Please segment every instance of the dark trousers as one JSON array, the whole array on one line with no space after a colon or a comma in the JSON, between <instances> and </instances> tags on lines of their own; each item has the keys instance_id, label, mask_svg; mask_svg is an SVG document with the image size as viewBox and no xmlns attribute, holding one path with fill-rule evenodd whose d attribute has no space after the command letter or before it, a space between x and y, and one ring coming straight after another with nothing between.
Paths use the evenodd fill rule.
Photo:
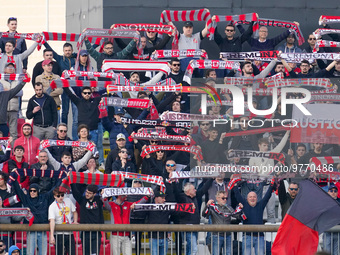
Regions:
<instances>
[{"instance_id":1,"label":"dark trousers","mask_svg":"<svg viewBox=\"0 0 340 255\"><path fill-rule=\"evenodd\" d=\"M7 125L8 124L0 124L0 130L3 134L3 137L7 137L9 133L9 129Z\"/></svg>"},{"instance_id":2,"label":"dark trousers","mask_svg":"<svg viewBox=\"0 0 340 255\"><path fill-rule=\"evenodd\" d=\"M96 231L90 232L86 231L81 233L81 237L83 249L83 254L86 255L94 254L99 255L100 252L101 240L102 235L101 232L94 232Z\"/></svg>"},{"instance_id":3,"label":"dark trousers","mask_svg":"<svg viewBox=\"0 0 340 255\"><path fill-rule=\"evenodd\" d=\"M142 236L143 232L134 232L135 236L135 247L136 255L140 255L141 247ZM130 224L144 224L145 220L143 219L130 219Z\"/></svg>"},{"instance_id":4,"label":"dark trousers","mask_svg":"<svg viewBox=\"0 0 340 255\"><path fill-rule=\"evenodd\" d=\"M66 254L70 255L74 255L76 254L75 249L75 245L74 234L68 235L57 234L55 238L56 244L56 255L66 255Z\"/></svg>"}]
</instances>

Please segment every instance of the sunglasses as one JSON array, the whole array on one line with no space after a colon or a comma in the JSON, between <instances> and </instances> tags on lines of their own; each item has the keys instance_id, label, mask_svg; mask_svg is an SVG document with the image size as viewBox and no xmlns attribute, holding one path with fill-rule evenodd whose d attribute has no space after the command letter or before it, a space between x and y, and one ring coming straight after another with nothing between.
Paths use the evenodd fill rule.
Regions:
<instances>
[{"instance_id":1,"label":"sunglasses","mask_svg":"<svg viewBox=\"0 0 340 255\"><path fill-rule=\"evenodd\" d=\"M337 193L339 191L335 189L331 189L331 190L328 191L332 193Z\"/></svg>"},{"instance_id":2,"label":"sunglasses","mask_svg":"<svg viewBox=\"0 0 340 255\"><path fill-rule=\"evenodd\" d=\"M224 31L229 32L234 32L236 30L231 30L227 29Z\"/></svg>"},{"instance_id":3,"label":"sunglasses","mask_svg":"<svg viewBox=\"0 0 340 255\"><path fill-rule=\"evenodd\" d=\"M103 49L109 50L112 50L114 48L112 47L107 47Z\"/></svg>"},{"instance_id":4,"label":"sunglasses","mask_svg":"<svg viewBox=\"0 0 340 255\"><path fill-rule=\"evenodd\" d=\"M5 245L0 245L0 247L3 247Z\"/></svg>"},{"instance_id":5,"label":"sunglasses","mask_svg":"<svg viewBox=\"0 0 340 255\"><path fill-rule=\"evenodd\" d=\"M158 151L155 153L164 153L164 151Z\"/></svg>"},{"instance_id":6,"label":"sunglasses","mask_svg":"<svg viewBox=\"0 0 340 255\"><path fill-rule=\"evenodd\" d=\"M57 198L64 197L64 194L59 194L61 195L56 195Z\"/></svg>"},{"instance_id":7,"label":"sunglasses","mask_svg":"<svg viewBox=\"0 0 340 255\"><path fill-rule=\"evenodd\" d=\"M201 126L209 126L211 124L209 123L202 123Z\"/></svg>"},{"instance_id":8,"label":"sunglasses","mask_svg":"<svg viewBox=\"0 0 340 255\"><path fill-rule=\"evenodd\" d=\"M309 40L316 40L316 38L309 38Z\"/></svg>"},{"instance_id":9,"label":"sunglasses","mask_svg":"<svg viewBox=\"0 0 340 255\"><path fill-rule=\"evenodd\" d=\"M93 93L91 92L83 92L84 95L91 95Z\"/></svg>"},{"instance_id":10,"label":"sunglasses","mask_svg":"<svg viewBox=\"0 0 340 255\"><path fill-rule=\"evenodd\" d=\"M33 192L36 193L38 191L36 190L29 190L29 192Z\"/></svg>"},{"instance_id":11,"label":"sunglasses","mask_svg":"<svg viewBox=\"0 0 340 255\"><path fill-rule=\"evenodd\" d=\"M67 133L67 130L59 130L59 132L63 133Z\"/></svg>"},{"instance_id":12,"label":"sunglasses","mask_svg":"<svg viewBox=\"0 0 340 255\"><path fill-rule=\"evenodd\" d=\"M288 188L292 191L298 191L298 188Z\"/></svg>"},{"instance_id":13,"label":"sunglasses","mask_svg":"<svg viewBox=\"0 0 340 255\"><path fill-rule=\"evenodd\" d=\"M10 17L9 20L17 20L17 18L15 17Z\"/></svg>"},{"instance_id":14,"label":"sunglasses","mask_svg":"<svg viewBox=\"0 0 340 255\"><path fill-rule=\"evenodd\" d=\"M180 66L180 64L171 64L174 66Z\"/></svg>"},{"instance_id":15,"label":"sunglasses","mask_svg":"<svg viewBox=\"0 0 340 255\"><path fill-rule=\"evenodd\" d=\"M126 153L127 155L128 152L124 150L125 151L120 151L120 153Z\"/></svg>"},{"instance_id":16,"label":"sunglasses","mask_svg":"<svg viewBox=\"0 0 340 255\"><path fill-rule=\"evenodd\" d=\"M227 200L227 197L221 197L222 200Z\"/></svg>"},{"instance_id":17,"label":"sunglasses","mask_svg":"<svg viewBox=\"0 0 340 255\"><path fill-rule=\"evenodd\" d=\"M172 167L176 166L176 164L166 164L167 167Z\"/></svg>"}]
</instances>

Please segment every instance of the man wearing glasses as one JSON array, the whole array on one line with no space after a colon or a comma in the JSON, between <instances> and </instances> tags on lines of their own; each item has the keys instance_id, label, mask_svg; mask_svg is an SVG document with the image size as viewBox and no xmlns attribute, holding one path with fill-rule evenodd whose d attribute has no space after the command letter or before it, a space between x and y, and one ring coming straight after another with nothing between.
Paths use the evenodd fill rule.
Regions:
<instances>
[{"instance_id":1,"label":"man wearing glasses","mask_svg":"<svg viewBox=\"0 0 340 255\"><path fill-rule=\"evenodd\" d=\"M61 162L61 156L64 151L68 151L69 152L72 154L72 147L70 146L52 146L47 148L53 157L59 162ZM54 137L53 139L56 140L62 140L71 141L71 140L67 135L67 133L68 129L66 124L64 123L59 123L57 127L57 133Z\"/></svg>"},{"instance_id":2,"label":"man wearing glasses","mask_svg":"<svg viewBox=\"0 0 340 255\"><path fill-rule=\"evenodd\" d=\"M55 232L55 224L78 224L78 214L75 206L69 198L64 198L64 193L59 191L59 186L53 190L55 200L49 207L48 213L48 217L50 222L50 234L49 238L50 244L56 244L56 255L62 255L66 254L71 255L75 255L75 245L74 236L72 232ZM63 252L65 248L65 253Z\"/></svg>"},{"instance_id":3,"label":"man wearing glasses","mask_svg":"<svg viewBox=\"0 0 340 255\"><path fill-rule=\"evenodd\" d=\"M64 88L64 90L73 103L75 104L78 110L78 126L81 124L86 124L90 131L91 141L98 145L98 124L100 120L99 115L98 106L102 97L92 97L92 91L90 87L83 87L82 92L82 98L80 98L71 92L70 88ZM102 139L102 137L99 138Z\"/></svg>"},{"instance_id":4,"label":"man wearing glasses","mask_svg":"<svg viewBox=\"0 0 340 255\"><path fill-rule=\"evenodd\" d=\"M220 225L225 224L230 224L232 217L241 219L242 210L241 210L236 213L234 213L235 210L229 205L227 203L228 196L228 192L220 190L216 194L216 202L212 199L208 201L205 208L203 212L203 217L207 218L211 215L212 224L216 224ZM231 255L231 237L230 233L219 232L221 233L214 232L212 236L212 244L213 242L212 251L212 255L216 255L220 254L219 250L224 249L224 254ZM243 204L239 203L240 208L243 208Z\"/></svg>"},{"instance_id":5,"label":"man wearing glasses","mask_svg":"<svg viewBox=\"0 0 340 255\"><path fill-rule=\"evenodd\" d=\"M217 30L217 26L214 35L214 39L216 43L219 47L221 52L242 52L242 44L246 41L252 36L253 32L253 22L251 22L247 30L245 32L241 25L239 26L238 27L241 33L242 33L241 36L235 36L236 31L235 30L235 26L231 23L230 23L226 26L225 31L226 36L227 37L223 38L222 37ZM216 19L215 14L212 18L213 23Z\"/></svg>"},{"instance_id":6,"label":"man wearing glasses","mask_svg":"<svg viewBox=\"0 0 340 255\"><path fill-rule=\"evenodd\" d=\"M291 182L289 185L288 192L286 192L285 183L284 185L284 180L280 180L280 185L278 189L279 203L280 201L282 212L281 211L282 219L283 220L287 212L297 195L299 190L299 184L295 182Z\"/></svg>"}]
</instances>

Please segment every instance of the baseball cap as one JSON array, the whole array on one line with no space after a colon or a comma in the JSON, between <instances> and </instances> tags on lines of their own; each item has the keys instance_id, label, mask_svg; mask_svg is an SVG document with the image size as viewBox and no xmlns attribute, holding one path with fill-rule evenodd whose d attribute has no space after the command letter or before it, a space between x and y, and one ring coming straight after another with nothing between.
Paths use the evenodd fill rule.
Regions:
<instances>
[{"instance_id":1,"label":"baseball cap","mask_svg":"<svg viewBox=\"0 0 340 255\"><path fill-rule=\"evenodd\" d=\"M124 109L121 107L115 107L115 115L124 115L125 113Z\"/></svg>"},{"instance_id":2,"label":"baseball cap","mask_svg":"<svg viewBox=\"0 0 340 255\"><path fill-rule=\"evenodd\" d=\"M133 74L138 74L139 77L140 75L140 73L136 71L132 71L130 74L130 78Z\"/></svg>"},{"instance_id":3,"label":"baseball cap","mask_svg":"<svg viewBox=\"0 0 340 255\"><path fill-rule=\"evenodd\" d=\"M87 50L83 49L84 50L80 50L79 55L82 56L86 56L84 55L88 56L89 55Z\"/></svg>"},{"instance_id":4,"label":"baseball cap","mask_svg":"<svg viewBox=\"0 0 340 255\"><path fill-rule=\"evenodd\" d=\"M328 189L328 191L332 189L334 189L338 190L338 187L336 185L332 184L331 184Z\"/></svg>"},{"instance_id":5,"label":"baseball cap","mask_svg":"<svg viewBox=\"0 0 340 255\"><path fill-rule=\"evenodd\" d=\"M117 136L116 140L118 140L122 139L126 140L126 138L124 134L123 133L119 133Z\"/></svg>"},{"instance_id":6,"label":"baseball cap","mask_svg":"<svg viewBox=\"0 0 340 255\"><path fill-rule=\"evenodd\" d=\"M47 65L51 63L53 64L53 61L49 59L47 59L42 62L42 66L43 66Z\"/></svg>"},{"instance_id":7,"label":"baseball cap","mask_svg":"<svg viewBox=\"0 0 340 255\"><path fill-rule=\"evenodd\" d=\"M161 191L156 191L154 194L155 197L166 197L166 194Z\"/></svg>"},{"instance_id":8,"label":"baseball cap","mask_svg":"<svg viewBox=\"0 0 340 255\"><path fill-rule=\"evenodd\" d=\"M187 21L184 23L184 27L193 27L193 23L191 21Z\"/></svg>"}]
</instances>

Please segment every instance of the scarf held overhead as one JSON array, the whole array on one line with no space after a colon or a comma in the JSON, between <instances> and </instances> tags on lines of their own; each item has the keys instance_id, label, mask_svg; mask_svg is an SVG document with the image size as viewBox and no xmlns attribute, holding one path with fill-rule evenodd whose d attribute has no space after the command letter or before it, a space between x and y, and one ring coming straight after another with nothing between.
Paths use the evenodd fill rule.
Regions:
<instances>
[{"instance_id":1,"label":"scarf held overhead","mask_svg":"<svg viewBox=\"0 0 340 255\"><path fill-rule=\"evenodd\" d=\"M102 102L100 103L98 107L102 108L108 106L114 106L132 108L142 108L144 109L149 107L150 101L149 99L143 99L133 98L125 99L117 97L104 97Z\"/></svg>"},{"instance_id":2,"label":"scarf held overhead","mask_svg":"<svg viewBox=\"0 0 340 255\"><path fill-rule=\"evenodd\" d=\"M134 60L136 61L128 60L113 60L107 59L103 61L102 70L103 72L107 72L112 70L115 71L125 72L126 71L160 71L167 75L170 73L170 67L168 66L168 62L152 61Z\"/></svg>"},{"instance_id":3,"label":"scarf held overhead","mask_svg":"<svg viewBox=\"0 0 340 255\"><path fill-rule=\"evenodd\" d=\"M191 138L188 136L175 135L161 134L152 134L142 133L137 132L139 133L134 133L131 137L132 139L143 140L152 140L161 141L178 142L191 144Z\"/></svg>"},{"instance_id":4,"label":"scarf held overhead","mask_svg":"<svg viewBox=\"0 0 340 255\"><path fill-rule=\"evenodd\" d=\"M239 158L263 158L272 159L280 162L284 165L285 157L282 153L266 152L257 151L243 150L230 150L228 154L228 159Z\"/></svg>"},{"instance_id":5,"label":"scarf held overhead","mask_svg":"<svg viewBox=\"0 0 340 255\"><path fill-rule=\"evenodd\" d=\"M114 196L127 195L153 195L153 191L152 188L142 187L135 188L129 187L131 188L124 187L122 188L107 188L103 189L102 197L105 198Z\"/></svg>"},{"instance_id":6,"label":"scarf held overhead","mask_svg":"<svg viewBox=\"0 0 340 255\"><path fill-rule=\"evenodd\" d=\"M148 147L147 145L141 153L141 157L143 158L147 155L153 153L157 151L181 151L188 152L193 154L198 158L196 159L201 160L203 159L202 154L202 152L200 148L196 146L174 145L149 145Z\"/></svg>"},{"instance_id":7,"label":"scarf held overhead","mask_svg":"<svg viewBox=\"0 0 340 255\"><path fill-rule=\"evenodd\" d=\"M134 211L171 211L184 212L192 214L196 213L195 212L195 208L194 208L192 203L178 203L180 204L174 203L165 203L163 204L135 204L134 207Z\"/></svg>"},{"instance_id":8,"label":"scarf held overhead","mask_svg":"<svg viewBox=\"0 0 340 255\"><path fill-rule=\"evenodd\" d=\"M167 127L167 126L179 128L190 128L190 122L188 121L181 121L183 122L177 121L169 121L157 119L158 120L147 120L133 119L129 118L121 117L122 123L137 125L144 126L160 126Z\"/></svg>"},{"instance_id":9,"label":"scarf held overhead","mask_svg":"<svg viewBox=\"0 0 340 255\"><path fill-rule=\"evenodd\" d=\"M29 169L23 168L25 169L17 169L11 172L9 177L8 184L11 185L13 181L17 180L19 176L22 177L28 177L26 176L33 177L46 177L58 179L64 178L68 175L63 171L51 170Z\"/></svg>"},{"instance_id":10,"label":"scarf held overhead","mask_svg":"<svg viewBox=\"0 0 340 255\"><path fill-rule=\"evenodd\" d=\"M207 58L207 52L202 50L199 50L190 49L186 50L156 50L151 56L151 60L154 60L162 58L170 58L189 57L201 57L205 59Z\"/></svg>"}]
</instances>

